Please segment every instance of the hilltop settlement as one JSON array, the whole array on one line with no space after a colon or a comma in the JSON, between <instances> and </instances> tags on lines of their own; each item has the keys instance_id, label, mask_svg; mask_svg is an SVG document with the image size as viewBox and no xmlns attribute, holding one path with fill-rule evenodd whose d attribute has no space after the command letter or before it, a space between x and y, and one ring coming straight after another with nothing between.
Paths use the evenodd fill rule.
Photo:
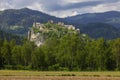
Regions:
<instances>
[{"instance_id":1,"label":"hilltop settlement","mask_svg":"<svg viewBox=\"0 0 120 80\"><path fill-rule=\"evenodd\" d=\"M49 38L53 36L59 38L64 35L68 33L71 34L75 34L80 33L80 30L75 28L75 26L71 25L65 25L65 24L61 22L55 23L51 20L50 22L49 20L49 22L45 24L41 24L40 22L34 22L32 27L28 32L28 39L29 41L33 41L37 46L39 46L43 44L44 44L45 41Z\"/></svg>"}]
</instances>

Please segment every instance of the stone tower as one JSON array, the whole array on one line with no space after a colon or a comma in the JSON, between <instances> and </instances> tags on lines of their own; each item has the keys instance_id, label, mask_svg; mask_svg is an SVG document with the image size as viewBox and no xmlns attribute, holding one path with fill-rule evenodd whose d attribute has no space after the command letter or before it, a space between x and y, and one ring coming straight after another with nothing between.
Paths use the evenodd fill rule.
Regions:
<instances>
[{"instance_id":1,"label":"stone tower","mask_svg":"<svg viewBox=\"0 0 120 80\"><path fill-rule=\"evenodd\" d=\"M28 31L28 40L32 39L31 38L31 31L32 30Z\"/></svg>"}]
</instances>

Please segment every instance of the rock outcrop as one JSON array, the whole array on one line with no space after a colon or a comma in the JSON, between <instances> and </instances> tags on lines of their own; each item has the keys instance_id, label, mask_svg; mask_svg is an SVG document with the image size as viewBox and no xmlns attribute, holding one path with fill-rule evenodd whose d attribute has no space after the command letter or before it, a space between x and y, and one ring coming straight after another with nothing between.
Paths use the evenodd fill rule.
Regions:
<instances>
[{"instance_id":1,"label":"rock outcrop","mask_svg":"<svg viewBox=\"0 0 120 80\"><path fill-rule=\"evenodd\" d=\"M55 36L53 37L58 37L59 38L67 33L72 34L78 33L79 32L80 34L80 30L78 29L74 29L76 28L72 25L65 25L65 24L61 22L60 22L56 24L52 22L54 21L51 21L45 24L42 24L38 22L34 22L33 25L33 26L28 32L28 40L32 41L38 46L43 45L46 39L50 39L48 38Z\"/></svg>"}]
</instances>

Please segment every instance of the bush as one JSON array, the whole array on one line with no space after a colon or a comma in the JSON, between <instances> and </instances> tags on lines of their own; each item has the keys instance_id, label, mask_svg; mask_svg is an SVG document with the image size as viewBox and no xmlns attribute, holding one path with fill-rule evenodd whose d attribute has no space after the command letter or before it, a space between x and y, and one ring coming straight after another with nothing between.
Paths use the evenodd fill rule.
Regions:
<instances>
[{"instance_id":1,"label":"bush","mask_svg":"<svg viewBox=\"0 0 120 80\"><path fill-rule=\"evenodd\" d=\"M69 69L65 67L60 67L59 70L62 71L69 71Z\"/></svg>"},{"instance_id":2,"label":"bush","mask_svg":"<svg viewBox=\"0 0 120 80\"><path fill-rule=\"evenodd\" d=\"M11 65L5 65L4 68L7 69L12 69L14 67Z\"/></svg>"},{"instance_id":3,"label":"bush","mask_svg":"<svg viewBox=\"0 0 120 80\"><path fill-rule=\"evenodd\" d=\"M50 66L49 65L48 70L56 71L59 71L60 69L58 68L60 68L59 64L55 64L55 65Z\"/></svg>"}]
</instances>

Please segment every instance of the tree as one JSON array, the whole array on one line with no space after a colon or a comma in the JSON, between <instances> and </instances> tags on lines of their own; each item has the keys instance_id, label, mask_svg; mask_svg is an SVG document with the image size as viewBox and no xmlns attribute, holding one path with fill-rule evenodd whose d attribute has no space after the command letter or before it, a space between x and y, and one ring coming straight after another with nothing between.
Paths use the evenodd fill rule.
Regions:
<instances>
[{"instance_id":1,"label":"tree","mask_svg":"<svg viewBox=\"0 0 120 80\"><path fill-rule=\"evenodd\" d=\"M119 71L120 69L120 38L116 39L115 38L113 45L112 51L115 57L116 61L116 67Z\"/></svg>"},{"instance_id":2,"label":"tree","mask_svg":"<svg viewBox=\"0 0 120 80\"><path fill-rule=\"evenodd\" d=\"M107 46L106 41L102 38L101 38L96 41L96 45L95 50L97 54L96 59L97 59L96 62L97 60L98 70L106 70L106 60L108 55L106 54L108 53L107 50Z\"/></svg>"},{"instance_id":3,"label":"tree","mask_svg":"<svg viewBox=\"0 0 120 80\"><path fill-rule=\"evenodd\" d=\"M2 68L4 64L3 63L3 55L1 53L1 47L3 46L3 42L4 41L0 40L0 70Z\"/></svg>"},{"instance_id":4,"label":"tree","mask_svg":"<svg viewBox=\"0 0 120 80\"><path fill-rule=\"evenodd\" d=\"M22 60L22 64L23 66L27 66L30 65L31 61L31 54L34 49L34 47L33 43L32 43L28 41L24 43L21 48L21 52Z\"/></svg>"},{"instance_id":5,"label":"tree","mask_svg":"<svg viewBox=\"0 0 120 80\"><path fill-rule=\"evenodd\" d=\"M16 47L15 45L13 49L12 50L12 64L15 65L21 65L22 63L21 64L22 60L21 51L21 46L16 45Z\"/></svg>"},{"instance_id":6,"label":"tree","mask_svg":"<svg viewBox=\"0 0 120 80\"><path fill-rule=\"evenodd\" d=\"M11 51L9 43L7 40L5 40L1 49L1 53L3 56L4 62L6 65L10 65L11 63Z\"/></svg>"},{"instance_id":7,"label":"tree","mask_svg":"<svg viewBox=\"0 0 120 80\"><path fill-rule=\"evenodd\" d=\"M32 62L31 60L32 64L32 68L34 69L41 70L46 70L45 64L46 65L45 59L45 55L41 48L37 48L33 51L32 56Z\"/></svg>"},{"instance_id":8,"label":"tree","mask_svg":"<svg viewBox=\"0 0 120 80\"><path fill-rule=\"evenodd\" d=\"M41 47L45 55L45 58L46 66L50 67L56 64L57 64L58 60L57 62L58 50L59 40L55 37L51 37L53 38L48 38L50 39L46 40L45 44Z\"/></svg>"},{"instance_id":9,"label":"tree","mask_svg":"<svg viewBox=\"0 0 120 80\"><path fill-rule=\"evenodd\" d=\"M115 70L116 66L116 62L115 57L112 50L113 50L113 46L114 40L108 40L107 43L108 47L107 48L108 55L107 53L106 62L107 62L106 65L107 70Z\"/></svg>"},{"instance_id":10,"label":"tree","mask_svg":"<svg viewBox=\"0 0 120 80\"><path fill-rule=\"evenodd\" d=\"M96 41L94 40L92 41L87 42L86 46L85 47L87 55L85 56L87 56L86 61L88 71L89 70L97 70L97 66L98 68L97 63L97 58L98 60L97 55L97 53L95 47L96 49Z\"/></svg>"}]
</instances>

